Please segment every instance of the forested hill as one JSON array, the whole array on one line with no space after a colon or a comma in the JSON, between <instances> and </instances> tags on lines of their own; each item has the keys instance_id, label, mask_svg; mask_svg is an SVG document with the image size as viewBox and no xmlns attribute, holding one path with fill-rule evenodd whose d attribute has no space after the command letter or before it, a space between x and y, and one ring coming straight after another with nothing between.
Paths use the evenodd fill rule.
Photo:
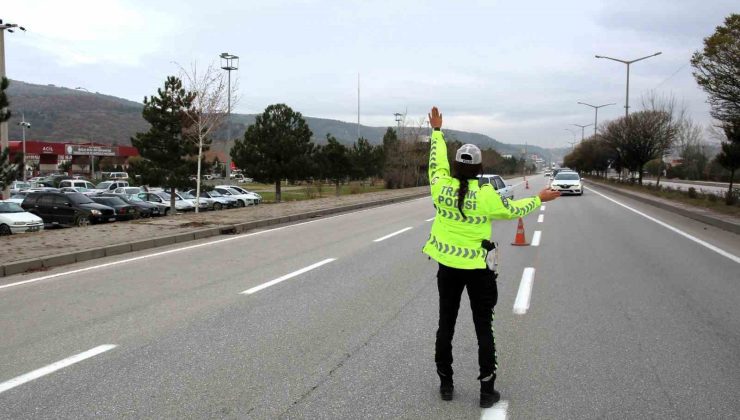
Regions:
<instances>
[{"instance_id":1,"label":"forested hill","mask_svg":"<svg viewBox=\"0 0 740 420\"><path fill-rule=\"evenodd\" d=\"M131 137L137 132L146 130L148 125L141 116L142 104L113 96L51 85L39 85L12 80L8 92L12 117L9 123L9 133L12 140L21 139L19 123L22 112L33 127L27 133L27 139L56 142L80 140L109 144L129 145ZM317 142L322 144L328 132L345 144L349 144L355 141L357 136L357 124L322 118L305 117ZM473 143L485 148L492 147L502 154L521 154L525 145L504 144L486 135L454 130L445 130L447 135L464 143ZM377 127L361 126L361 135L374 144L380 144L387 127ZM248 125L254 122L255 115L233 114L233 133L242 133ZM528 152L537 153L546 158L550 156L549 150L529 145ZM224 144L216 140L215 149L222 149Z\"/></svg>"}]
</instances>

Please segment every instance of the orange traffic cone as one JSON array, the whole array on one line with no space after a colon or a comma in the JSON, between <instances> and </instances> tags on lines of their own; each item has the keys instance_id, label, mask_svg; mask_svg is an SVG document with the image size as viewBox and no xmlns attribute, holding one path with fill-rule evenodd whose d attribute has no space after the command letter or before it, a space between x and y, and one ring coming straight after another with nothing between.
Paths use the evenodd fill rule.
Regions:
<instances>
[{"instance_id":1,"label":"orange traffic cone","mask_svg":"<svg viewBox=\"0 0 740 420\"><path fill-rule=\"evenodd\" d=\"M516 233L515 240L512 244L512 245L517 246L529 246L529 243L526 242L526 237L524 228L523 219L519 216L518 223L517 231Z\"/></svg>"}]
</instances>

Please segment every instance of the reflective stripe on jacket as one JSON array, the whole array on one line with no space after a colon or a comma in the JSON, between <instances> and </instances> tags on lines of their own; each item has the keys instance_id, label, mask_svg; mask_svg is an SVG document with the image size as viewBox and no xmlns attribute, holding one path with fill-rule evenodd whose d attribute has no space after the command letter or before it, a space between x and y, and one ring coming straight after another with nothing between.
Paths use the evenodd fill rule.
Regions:
<instances>
[{"instance_id":1,"label":"reflective stripe on jacket","mask_svg":"<svg viewBox=\"0 0 740 420\"><path fill-rule=\"evenodd\" d=\"M489 183L479 187L477 180L469 180L468 192L463 203L464 218L457 205L459 181L451 176L446 146L442 132L435 130L432 135L429 162L429 176L432 197L437 213L432 225L430 236L423 249L424 253L445 266L462 269L477 269L486 267L485 258L486 252L481 246L482 240L491 238L492 219L512 219L525 216L540 206L541 202L538 196L517 200L508 200L500 196Z\"/></svg>"}]
</instances>

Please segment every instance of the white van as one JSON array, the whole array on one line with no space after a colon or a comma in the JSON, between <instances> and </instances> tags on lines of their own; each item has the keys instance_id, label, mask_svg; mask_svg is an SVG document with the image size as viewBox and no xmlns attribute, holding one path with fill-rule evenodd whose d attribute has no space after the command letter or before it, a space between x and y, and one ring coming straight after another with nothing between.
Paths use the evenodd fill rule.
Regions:
<instances>
[{"instance_id":1,"label":"white van","mask_svg":"<svg viewBox=\"0 0 740 420\"><path fill-rule=\"evenodd\" d=\"M69 179L67 180L62 180L59 184L59 188L76 188L80 187L85 189L92 190L96 188L96 186L90 182L85 180L79 180Z\"/></svg>"},{"instance_id":2,"label":"white van","mask_svg":"<svg viewBox=\"0 0 740 420\"><path fill-rule=\"evenodd\" d=\"M110 172L107 177L108 179L113 180L128 180L129 176L127 172Z\"/></svg>"}]
</instances>

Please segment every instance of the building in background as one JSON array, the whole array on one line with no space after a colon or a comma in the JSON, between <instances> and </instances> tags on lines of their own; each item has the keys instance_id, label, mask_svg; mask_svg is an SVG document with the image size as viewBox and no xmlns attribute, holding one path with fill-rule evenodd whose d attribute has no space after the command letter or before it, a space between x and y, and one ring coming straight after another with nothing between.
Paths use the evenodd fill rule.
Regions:
<instances>
[{"instance_id":1,"label":"building in background","mask_svg":"<svg viewBox=\"0 0 740 420\"><path fill-rule=\"evenodd\" d=\"M95 171L100 173L101 169L98 165L109 165L113 167L121 167L125 170L128 166L128 159L139 155L137 148L130 146L117 146L93 143L80 144L76 143L64 143L33 141L26 141L26 167L35 168L34 175L60 172L60 167L68 162L72 162L69 172L76 174L91 174L91 159L95 161ZM9 141L11 160L24 149L21 141Z\"/></svg>"}]
</instances>

